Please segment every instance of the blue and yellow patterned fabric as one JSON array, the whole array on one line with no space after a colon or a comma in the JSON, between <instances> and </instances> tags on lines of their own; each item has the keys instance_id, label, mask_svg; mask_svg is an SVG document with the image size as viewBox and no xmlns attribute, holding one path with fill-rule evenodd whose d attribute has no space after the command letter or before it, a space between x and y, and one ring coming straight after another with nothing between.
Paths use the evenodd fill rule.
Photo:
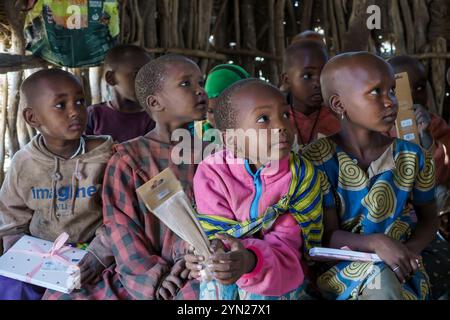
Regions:
<instances>
[{"instance_id":1,"label":"blue and yellow patterned fabric","mask_svg":"<svg viewBox=\"0 0 450 320\"><path fill-rule=\"evenodd\" d=\"M199 214L198 218L205 232L209 239L213 239L216 233L226 233L234 237L239 238L250 236L262 230L268 230L280 215L286 213L291 213L301 227L304 244L303 248L307 251L313 247L320 246L323 232L323 223L322 219L323 207L334 207L334 199L326 178L321 172L317 171L311 163L294 153L291 153L290 162L290 169L292 176L290 187L288 193L275 204L267 209L264 214L256 218L241 222L213 215L209 215Z\"/></svg>"},{"instance_id":2,"label":"blue and yellow patterned fabric","mask_svg":"<svg viewBox=\"0 0 450 320\"><path fill-rule=\"evenodd\" d=\"M313 163L317 168L325 173L335 194L341 229L347 231L360 234L366 234L382 233L401 241L408 240L414 225L407 202L417 205L427 204L434 201L435 183L434 163L431 154L425 154L419 146L403 140L396 139L380 158L372 163L366 172L356 164L356 159L347 154L329 138L323 138L318 140L303 151L303 155ZM387 266L383 263L351 262L345 261L337 264L320 276L318 280L318 285L321 290L328 298L340 299L356 299L360 292ZM425 271L423 267L407 282L403 286L403 294L406 299L427 299L429 295L429 281Z\"/></svg>"}]
</instances>

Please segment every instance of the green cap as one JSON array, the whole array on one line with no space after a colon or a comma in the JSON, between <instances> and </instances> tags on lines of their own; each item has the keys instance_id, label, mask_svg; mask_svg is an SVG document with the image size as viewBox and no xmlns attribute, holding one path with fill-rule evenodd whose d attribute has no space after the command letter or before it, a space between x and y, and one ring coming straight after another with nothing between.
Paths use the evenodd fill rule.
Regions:
<instances>
[{"instance_id":1,"label":"green cap","mask_svg":"<svg viewBox=\"0 0 450 320\"><path fill-rule=\"evenodd\" d=\"M223 91L234 83L240 80L245 79L250 77L248 73L241 67L237 65L231 64L221 64L214 67L210 72L207 77L205 85L205 90L209 98L215 98L219 96Z\"/></svg>"}]
</instances>

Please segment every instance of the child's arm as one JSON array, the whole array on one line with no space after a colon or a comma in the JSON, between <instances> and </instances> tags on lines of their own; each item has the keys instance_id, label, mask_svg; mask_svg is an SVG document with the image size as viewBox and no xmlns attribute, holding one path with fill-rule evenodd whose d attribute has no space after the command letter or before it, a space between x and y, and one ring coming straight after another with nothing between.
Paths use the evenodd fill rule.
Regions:
<instances>
[{"instance_id":1,"label":"child's arm","mask_svg":"<svg viewBox=\"0 0 450 320\"><path fill-rule=\"evenodd\" d=\"M406 243L406 245L409 249L418 254L421 254L422 250L429 245L436 235L439 225L439 221L436 210L436 206L434 202L430 204L420 205L414 205L414 209L416 213L418 220L415 229L414 229L410 238Z\"/></svg>"},{"instance_id":2,"label":"child's arm","mask_svg":"<svg viewBox=\"0 0 450 320\"><path fill-rule=\"evenodd\" d=\"M324 239L324 245L333 248L339 249L343 247L348 247L353 250L357 251L375 253L393 270L400 281L404 282L409 274L415 273L419 267L419 255L417 255L401 242L382 234L376 234L364 235L350 232L339 229L338 218L336 211L326 211L324 215L324 226L325 230Z\"/></svg>"},{"instance_id":3,"label":"child's arm","mask_svg":"<svg viewBox=\"0 0 450 320\"><path fill-rule=\"evenodd\" d=\"M11 166L6 175L2 186L0 190L0 238L3 238L3 250L6 251L23 235L29 231L29 225L34 211L27 207L24 197L18 185L19 180L16 168L15 158L14 157Z\"/></svg>"},{"instance_id":4,"label":"child's arm","mask_svg":"<svg viewBox=\"0 0 450 320\"><path fill-rule=\"evenodd\" d=\"M419 157L419 171L416 177L414 186L412 192L412 200L417 217L417 223L410 238L406 244L410 250L418 254L433 240L438 229L438 219L435 198L435 171L434 162L432 158L431 152L427 152Z\"/></svg>"},{"instance_id":5,"label":"child's arm","mask_svg":"<svg viewBox=\"0 0 450 320\"><path fill-rule=\"evenodd\" d=\"M119 273L122 285L134 299L155 299L160 284L164 278L171 270L170 265L160 255L157 250L162 250L154 247L150 241L158 243L163 239L165 240L161 247L170 247L175 240L175 236L166 236L160 233L163 229L159 227L161 223L155 216L148 212L143 213L136 194L133 176L134 172L122 158L120 154L116 153L109 162L105 172L103 191L103 213L107 236L112 248L116 264L115 271ZM148 239L145 233L144 227L154 228L155 239ZM144 214L149 215L150 225L144 226Z\"/></svg>"}]
</instances>

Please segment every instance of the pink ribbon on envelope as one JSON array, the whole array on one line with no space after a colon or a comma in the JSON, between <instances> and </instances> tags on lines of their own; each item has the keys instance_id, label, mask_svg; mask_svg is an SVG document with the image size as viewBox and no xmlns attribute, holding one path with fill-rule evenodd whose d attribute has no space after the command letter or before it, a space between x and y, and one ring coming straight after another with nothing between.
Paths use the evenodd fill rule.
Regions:
<instances>
[{"instance_id":1,"label":"pink ribbon on envelope","mask_svg":"<svg viewBox=\"0 0 450 320\"><path fill-rule=\"evenodd\" d=\"M27 274L27 281L29 282L40 269L47 258L51 258L69 266L73 263L66 258L61 254L72 249L69 247L64 245L70 236L65 232L61 233L54 242L50 251L48 252L43 251L40 247L33 243L32 246L35 251L21 250L17 250L13 249L8 251L35 255L42 258L42 262L40 263Z\"/></svg>"}]
</instances>

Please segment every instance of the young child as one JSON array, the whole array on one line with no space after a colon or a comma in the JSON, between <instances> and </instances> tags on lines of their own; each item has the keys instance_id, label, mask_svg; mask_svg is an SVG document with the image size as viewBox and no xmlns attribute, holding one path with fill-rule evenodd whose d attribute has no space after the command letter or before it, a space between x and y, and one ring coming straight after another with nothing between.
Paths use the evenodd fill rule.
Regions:
<instances>
[{"instance_id":1,"label":"young child","mask_svg":"<svg viewBox=\"0 0 450 320\"><path fill-rule=\"evenodd\" d=\"M398 108L395 92L395 79L393 70L383 59L366 52L340 54L329 61L322 72L321 85L325 103L341 118L341 131L333 136L320 139L304 150L304 155L326 174L337 199L338 215L324 217L326 246L337 248L346 246L353 250L376 253L384 262L380 263L343 261L338 263L319 277L318 285L326 297L338 299L428 299L430 295L428 278L422 264L420 254L433 238L437 229L437 220L434 196L434 167L432 157L415 144L386 136L383 132L388 132L394 124ZM410 209L406 206L411 200L417 216L417 224L413 223Z\"/></svg>"},{"instance_id":2,"label":"young child","mask_svg":"<svg viewBox=\"0 0 450 320\"><path fill-rule=\"evenodd\" d=\"M195 135L206 142L212 142L216 144L220 144L220 135L217 130L213 130L206 134L207 131L215 127L214 115L214 111L217 102L217 98L221 92L235 82L249 77L249 75L242 67L232 64L221 64L214 67L207 76L205 84L205 90L208 96L208 103L207 116L206 120L193 122L189 125L189 129L192 135Z\"/></svg>"},{"instance_id":3,"label":"young child","mask_svg":"<svg viewBox=\"0 0 450 320\"><path fill-rule=\"evenodd\" d=\"M176 55L167 55L151 61L140 70L136 78L136 94L140 102L152 116L156 123L155 128L143 137L139 137L116 146L116 152L110 160L106 169L103 193L104 207L104 221L115 258L115 265L104 272L102 281L92 286L88 286L80 291L61 297L67 299L195 299L198 295L197 281L187 280L188 272L184 265L185 243L161 223L158 218L148 211L144 203L137 198L136 189L166 168L171 168L181 182L187 194L192 196L192 183L195 166L194 158L190 163L175 164L171 154L179 154L179 147L170 139L175 129L184 128L192 121L204 119L207 106L207 97L203 88L203 77L199 68L193 61L185 57ZM192 151L193 158L196 152Z\"/></svg>"},{"instance_id":4,"label":"young child","mask_svg":"<svg viewBox=\"0 0 450 320\"><path fill-rule=\"evenodd\" d=\"M209 238L223 240L224 246L219 245L208 266L214 277L213 281L200 284L200 299L239 299L243 300L264 299L305 299L305 271L302 261L302 247L306 251L312 247L320 245L322 230L322 187L327 190L326 179L318 173L310 163L291 151L293 134L289 120L290 108L279 90L266 82L256 79L246 79L233 84L219 96L215 115L216 127L222 131L225 149L214 154L200 163L194 178L194 190L199 218ZM189 254L186 259L194 277L198 277L203 257ZM325 197L325 207L334 200L328 192ZM229 244L229 250L225 253L218 250ZM244 138L243 131L251 133ZM267 139L263 139L262 133L267 134Z\"/></svg>"},{"instance_id":5,"label":"young child","mask_svg":"<svg viewBox=\"0 0 450 320\"><path fill-rule=\"evenodd\" d=\"M112 153L112 138L106 137L82 136L87 120L87 115L82 88L78 80L70 73L57 69L48 69L34 73L23 82L21 89L21 102L23 106L23 115L27 123L39 132L26 146L15 154L0 192L0 236L3 240L4 251L8 250L20 237L26 234L46 240L53 241L63 232L68 232L70 243L90 242L87 254L80 263L82 284L90 283L114 260L102 224L101 194L103 176L106 165ZM0 276L0 299L41 299L45 289Z\"/></svg>"},{"instance_id":6,"label":"young child","mask_svg":"<svg viewBox=\"0 0 450 320\"><path fill-rule=\"evenodd\" d=\"M134 85L136 75L140 68L151 60L150 56L143 48L132 45L119 45L109 50L105 58L104 66L105 70L104 77L107 84L112 92L112 100L88 107L88 114L89 114L86 134L101 135L111 135L114 141L121 142L144 135L153 129L155 124L149 115L138 102L136 97Z\"/></svg>"},{"instance_id":7,"label":"young child","mask_svg":"<svg viewBox=\"0 0 450 320\"><path fill-rule=\"evenodd\" d=\"M240 80L245 79L250 77L246 70L239 66L234 64L221 64L214 67L209 73L206 79L205 90L207 94L209 99L207 115L207 119L210 124L215 128L214 114L214 110L216 106L218 100L218 96L227 88L234 83Z\"/></svg>"},{"instance_id":8,"label":"young child","mask_svg":"<svg viewBox=\"0 0 450 320\"><path fill-rule=\"evenodd\" d=\"M283 72L281 76L283 88L288 92L288 100L291 105L293 117L292 121L296 129L297 139L297 144L302 148L320 137L332 135L339 131L340 127L339 121L329 108L323 105L320 83L319 79L323 67L328 59L327 53L323 46L314 41L308 40L304 40L288 47L284 55Z\"/></svg>"},{"instance_id":9,"label":"young child","mask_svg":"<svg viewBox=\"0 0 450 320\"><path fill-rule=\"evenodd\" d=\"M409 56L404 55L394 57L388 60L389 64L393 67L395 73L407 72L410 82L416 117L422 147L432 152L435 164L436 176L436 196L437 212L439 216L445 215L450 209L450 199L449 195L450 177L450 164L448 160L450 147L450 127L444 119L433 113L429 112L427 104L428 98L426 87L427 80L423 65L416 59ZM438 298L447 292L450 284L450 275L447 273L450 268L450 248L447 242L437 234L434 240L426 249L423 253L424 263L426 269L429 274L433 298ZM391 134L395 137L396 131L391 129Z\"/></svg>"},{"instance_id":10,"label":"young child","mask_svg":"<svg viewBox=\"0 0 450 320\"><path fill-rule=\"evenodd\" d=\"M315 31L311 30L306 30L296 35L292 38L291 43L292 44L306 40L309 40L317 42L325 48L326 48L324 37L323 35Z\"/></svg>"}]
</instances>

